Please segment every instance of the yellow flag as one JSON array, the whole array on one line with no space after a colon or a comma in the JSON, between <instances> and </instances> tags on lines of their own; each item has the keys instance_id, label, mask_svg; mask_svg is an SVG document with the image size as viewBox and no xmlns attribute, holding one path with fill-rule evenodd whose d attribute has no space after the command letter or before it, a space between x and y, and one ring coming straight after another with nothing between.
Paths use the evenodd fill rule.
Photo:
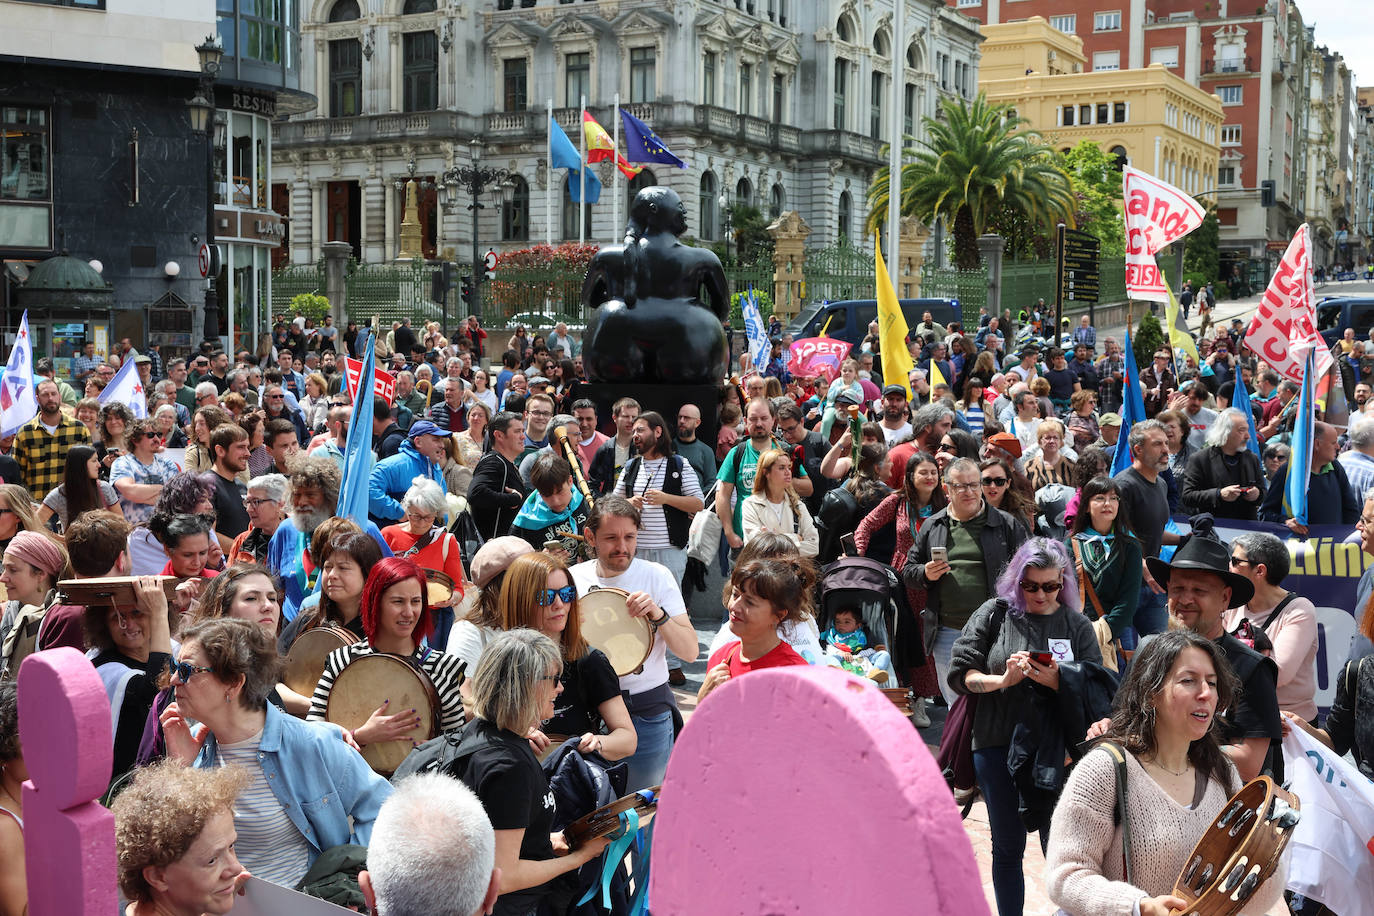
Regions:
<instances>
[{"instance_id":1,"label":"yellow flag","mask_svg":"<svg viewBox=\"0 0 1374 916\"><path fill-rule=\"evenodd\" d=\"M1200 357L1192 336L1181 313L1180 305L1171 287L1166 284L1166 288L1169 298L1166 307L1166 319L1169 329L1171 348L1176 349L1181 349L1193 357L1194 361L1200 366Z\"/></svg>"},{"instance_id":2,"label":"yellow flag","mask_svg":"<svg viewBox=\"0 0 1374 916\"><path fill-rule=\"evenodd\" d=\"M930 361L930 374L929 381L932 388L941 385L949 385L939 369L937 361L932 358Z\"/></svg>"},{"instance_id":3,"label":"yellow flag","mask_svg":"<svg viewBox=\"0 0 1374 916\"><path fill-rule=\"evenodd\" d=\"M908 327L882 256L881 249L875 236L876 291L880 349L884 380L884 386L897 384L906 389L908 401L912 398L909 375L913 367L913 362L907 346Z\"/></svg>"}]
</instances>

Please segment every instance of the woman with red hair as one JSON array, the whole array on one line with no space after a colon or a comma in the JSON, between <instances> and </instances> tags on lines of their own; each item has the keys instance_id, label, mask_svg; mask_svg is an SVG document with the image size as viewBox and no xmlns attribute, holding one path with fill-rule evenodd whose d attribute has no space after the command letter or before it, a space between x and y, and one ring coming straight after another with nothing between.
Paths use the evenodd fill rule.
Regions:
<instances>
[{"instance_id":1,"label":"woman with red hair","mask_svg":"<svg viewBox=\"0 0 1374 916\"><path fill-rule=\"evenodd\" d=\"M427 582L422 569L410 558L390 557L377 562L368 574L362 596L360 613L365 639L332 652L313 695L308 720L324 720L334 680L351 661L371 653L385 653L405 657L429 677L440 699L441 730L448 732L463 726L464 716L460 692L463 664L458 657L421 646L421 641L433 631L433 613L426 599ZM359 745L398 739L420 723L415 709L389 709L390 700L379 696L379 706L366 723L353 733Z\"/></svg>"}]
</instances>

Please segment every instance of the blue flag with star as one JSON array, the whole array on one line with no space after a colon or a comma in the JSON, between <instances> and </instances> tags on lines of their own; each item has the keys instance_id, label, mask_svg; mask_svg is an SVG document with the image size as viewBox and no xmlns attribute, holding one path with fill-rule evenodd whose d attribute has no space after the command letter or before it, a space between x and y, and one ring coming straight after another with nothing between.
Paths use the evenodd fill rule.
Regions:
<instances>
[{"instance_id":1,"label":"blue flag with star","mask_svg":"<svg viewBox=\"0 0 1374 916\"><path fill-rule=\"evenodd\" d=\"M626 159L630 162L648 162L672 165L683 169L687 167L684 161L669 151L666 146L648 125L622 108L620 112L626 135Z\"/></svg>"}]
</instances>

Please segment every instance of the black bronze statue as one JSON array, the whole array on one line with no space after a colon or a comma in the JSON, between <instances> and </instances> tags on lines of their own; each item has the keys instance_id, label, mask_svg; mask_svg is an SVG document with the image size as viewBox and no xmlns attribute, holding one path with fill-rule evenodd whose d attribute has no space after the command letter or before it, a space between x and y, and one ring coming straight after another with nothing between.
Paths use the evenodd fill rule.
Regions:
<instances>
[{"instance_id":1,"label":"black bronze statue","mask_svg":"<svg viewBox=\"0 0 1374 916\"><path fill-rule=\"evenodd\" d=\"M728 317L728 289L720 260L708 249L685 246L676 238L686 230L686 211L677 193L663 186L640 190L633 204L624 245L603 247L592 259L582 289L582 304L592 316L584 336L583 357L585 370L591 382L656 382L678 384L711 384L726 376L728 359L727 340L721 323Z\"/></svg>"}]
</instances>

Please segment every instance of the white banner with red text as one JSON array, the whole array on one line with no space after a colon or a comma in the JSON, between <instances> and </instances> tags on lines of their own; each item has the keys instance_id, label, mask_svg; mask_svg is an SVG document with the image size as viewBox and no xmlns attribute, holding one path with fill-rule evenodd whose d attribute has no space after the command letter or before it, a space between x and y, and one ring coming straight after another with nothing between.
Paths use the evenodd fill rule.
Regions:
<instances>
[{"instance_id":1,"label":"white banner with red text","mask_svg":"<svg viewBox=\"0 0 1374 916\"><path fill-rule=\"evenodd\" d=\"M1126 165L1123 169L1123 196L1126 249L1125 277L1128 296L1132 299L1164 303L1168 302L1168 285L1155 260L1157 252L1200 226L1205 216L1205 209L1186 192L1163 181Z\"/></svg>"}]
</instances>

